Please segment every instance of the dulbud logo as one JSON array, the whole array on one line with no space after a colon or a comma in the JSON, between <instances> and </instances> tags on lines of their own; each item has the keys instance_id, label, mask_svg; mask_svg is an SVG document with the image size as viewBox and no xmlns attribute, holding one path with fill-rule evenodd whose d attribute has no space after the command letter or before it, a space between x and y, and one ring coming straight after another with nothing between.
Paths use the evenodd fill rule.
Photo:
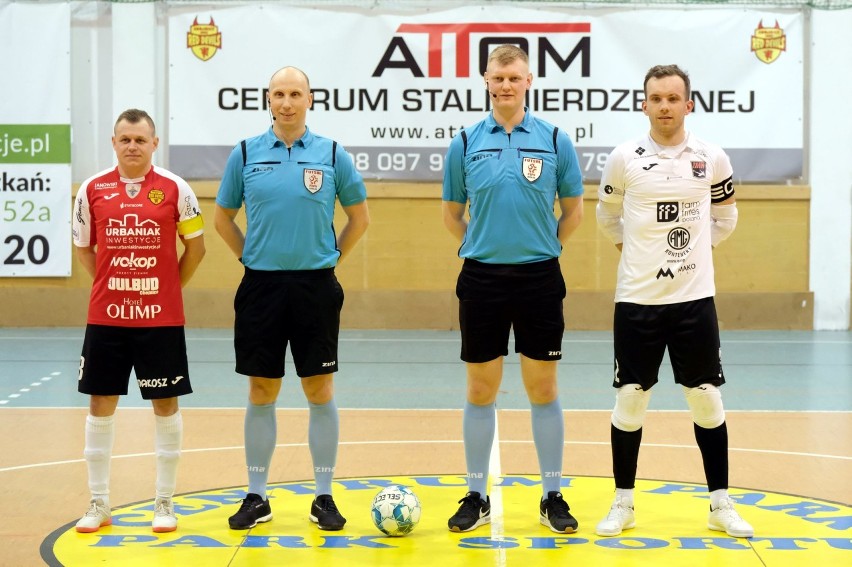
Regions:
<instances>
[{"instance_id":1,"label":"dulbud logo","mask_svg":"<svg viewBox=\"0 0 852 567\"><path fill-rule=\"evenodd\" d=\"M472 34L477 36L474 47L477 53L478 75L485 73L488 55L494 47L504 44L515 44L530 55L531 67L535 67L536 76L547 76L548 62L552 61L564 73L579 56L582 77L590 77L590 37L581 37L563 58L553 41L555 34L591 34L591 23L580 22L576 23L444 23L402 24L396 29L396 34L406 34L410 39L412 34L426 34L428 39L428 58L427 62L428 78L443 77L442 45L446 36L454 36L456 49L455 78L470 77L471 48ZM381 77L387 69L408 69L414 77L425 77L422 67L409 46L404 35L397 35L392 38L372 76ZM537 66L533 66L532 61L537 61Z\"/></svg>"}]
</instances>

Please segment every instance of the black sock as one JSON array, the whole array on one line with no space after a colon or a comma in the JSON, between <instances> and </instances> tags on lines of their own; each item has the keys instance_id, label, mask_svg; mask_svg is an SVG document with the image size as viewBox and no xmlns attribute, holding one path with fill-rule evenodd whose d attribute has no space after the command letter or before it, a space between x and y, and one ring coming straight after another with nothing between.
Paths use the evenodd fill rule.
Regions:
<instances>
[{"instance_id":1,"label":"black sock","mask_svg":"<svg viewBox=\"0 0 852 567\"><path fill-rule=\"evenodd\" d=\"M616 488L633 489L635 484L639 450L642 436L642 428L632 432L623 431L611 424L611 441L613 465L613 474Z\"/></svg>"},{"instance_id":2,"label":"black sock","mask_svg":"<svg viewBox=\"0 0 852 567\"><path fill-rule=\"evenodd\" d=\"M709 491L728 488L728 436L726 424L724 421L720 426L710 429L705 429L694 423L695 437L702 456L706 479Z\"/></svg>"}]
</instances>

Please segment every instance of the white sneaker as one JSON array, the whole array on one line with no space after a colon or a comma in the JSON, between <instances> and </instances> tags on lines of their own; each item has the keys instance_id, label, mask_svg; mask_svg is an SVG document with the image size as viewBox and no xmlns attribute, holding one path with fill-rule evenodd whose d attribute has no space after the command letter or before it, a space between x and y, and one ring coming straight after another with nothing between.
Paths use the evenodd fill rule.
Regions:
<instances>
[{"instance_id":1,"label":"white sneaker","mask_svg":"<svg viewBox=\"0 0 852 567\"><path fill-rule=\"evenodd\" d=\"M719 502L719 507L714 510L711 508L708 520L708 528L712 530L725 532L732 537L748 538L754 536L754 529L750 524L741 518L734 508L734 502L729 498L724 498Z\"/></svg>"},{"instance_id":2,"label":"white sneaker","mask_svg":"<svg viewBox=\"0 0 852 567\"><path fill-rule=\"evenodd\" d=\"M154 515L152 523L153 532L159 533L163 533L175 531L177 526L177 519L174 510L173 502L171 498L162 498L158 497L155 501L154 508Z\"/></svg>"},{"instance_id":3,"label":"white sneaker","mask_svg":"<svg viewBox=\"0 0 852 567\"><path fill-rule=\"evenodd\" d=\"M635 521L634 508L625 504L620 498L616 498L607 516L596 525L596 534L600 536L616 536L622 533L623 530L632 529L635 525Z\"/></svg>"},{"instance_id":4,"label":"white sneaker","mask_svg":"<svg viewBox=\"0 0 852 567\"><path fill-rule=\"evenodd\" d=\"M98 531L102 527L111 525L111 514L109 509L105 504L101 498L93 498L90 502L90 507L83 517L76 523L76 531L82 533L90 533Z\"/></svg>"}]
</instances>

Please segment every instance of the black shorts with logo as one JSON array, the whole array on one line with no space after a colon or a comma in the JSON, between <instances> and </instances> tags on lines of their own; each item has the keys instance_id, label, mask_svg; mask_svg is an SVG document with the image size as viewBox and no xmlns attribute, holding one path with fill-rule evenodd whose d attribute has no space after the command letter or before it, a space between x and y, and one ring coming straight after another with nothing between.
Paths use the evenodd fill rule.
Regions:
<instances>
[{"instance_id":1,"label":"black shorts with logo","mask_svg":"<svg viewBox=\"0 0 852 567\"><path fill-rule=\"evenodd\" d=\"M246 268L234 301L235 317L234 341L236 357L236 372L242 375L280 379L285 373L285 356L289 342L298 377L307 377L338 372L338 341L341 311L344 299L344 293L332 268L315 270L259 271Z\"/></svg>"},{"instance_id":2,"label":"black shorts with logo","mask_svg":"<svg viewBox=\"0 0 852 567\"><path fill-rule=\"evenodd\" d=\"M515 351L535 360L550 361L561 359L564 328L563 300L567 292L558 259L526 264L488 264L466 258L457 281L456 293L459 300L459 315L462 341L461 358L464 362L476 363L487 362L508 354L510 328L514 331Z\"/></svg>"},{"instance_id":3,"label":"black shorts with logo","mask_svg":"<svg viewBox=\"0 0 852 567\"><path fill-rule=\"evenodd\" d=\"M627 384L640 384L646 391L657 383L659 369L667 347L676 383L692 388L704 384L719 386L725 383L721 362L721 354L718 321L713 296L702 299L680 303L661 305L644 305L622 302L616 303L614 318L614 335L615 365L613 386L617 388Z\"/></svg>"},{"instance_id":4,"label":"black shorts with logo","mask_svg":"<svg viewBox=\"0 0 852 567\"><path fill-rule=\"evenodd\" d=\"M124 327L88 324L86 328L78 377L78 391L85 394L108 396L127 394L130 374L133 369L143 400L160 399L181 396L192 392L189 376L184 326L156 327Z\"/></svg>"}]
</instances>

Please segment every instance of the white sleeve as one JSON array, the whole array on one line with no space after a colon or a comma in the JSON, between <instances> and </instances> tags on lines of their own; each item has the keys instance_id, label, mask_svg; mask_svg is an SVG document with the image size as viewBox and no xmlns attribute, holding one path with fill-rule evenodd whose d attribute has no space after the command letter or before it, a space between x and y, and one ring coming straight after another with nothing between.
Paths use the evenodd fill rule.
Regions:
<instances>
[{"instance_id":1,"label":"white sleeve","mask_svg":"<svg viewBox=\"0 0 852 567\"><path fill-rule=\"evenodd\" d=\"M603 201L599 201L596 208L596 214L598 227L601 232L615 244L619 244L623 242L623 231L622 202L610 203Z\"/></svg>"},{"instance_id":2,"label":"white sleeve","mask_svg":"<svg viewBox=\"0 0 852 567\"><path fill-rule=\"evenodd\" d=\"M623 156L616 148L609 155L604 168L598 190L598 196L599 200L596 209L596 214L598 226L601 232L615 244L623 243L623 207L624 189L623 174L625 165Z\"/></svg>"},{"instance_id":3,"label":"white sleeve","mask_svg":"<svg viewBox=\"0 0 852 567\"><path fill-rule=\"evenodd\" d=\"M735 202L728 205L719 205L711 204L711 245L715 247L730 236L736 227L738 216L738 210Z\"/></svg>"},{"instance_id":4,"label":"white sleeve","mask_svg":"<svg viewBox=\"0 0 852 567\"><path fill-rule=\"evenodd\" d=\"M91 245L91 216L89 210L88 194L87 192L88 182L84 182L79 189L74 204L72 219L72 238L75 245L79 247L87 247Z\"/></svg>"}]
</instances>

